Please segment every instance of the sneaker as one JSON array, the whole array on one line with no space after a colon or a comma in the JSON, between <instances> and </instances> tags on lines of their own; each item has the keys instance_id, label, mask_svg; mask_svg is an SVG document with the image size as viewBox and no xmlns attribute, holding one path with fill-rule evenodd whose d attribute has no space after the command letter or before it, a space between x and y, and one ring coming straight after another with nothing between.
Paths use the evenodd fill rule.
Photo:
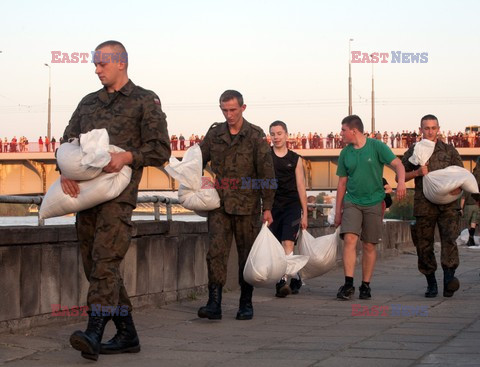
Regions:
<instances>
[{"instance_id":1,"label":"sneaker","mask_svg":"<svg viewBox=\"0 0 480 367\"><path fill-rule=\"evenodd\" d=\"M294 294L298 294L299 292L299 290L302 286L302 281L300 275L298 275L298 278L300 279L293 278L291 279L290 284L291 293Z\"/></svg>"},{"instance_id":2,"label":"sneaker","mask_svg":"<svg viewBox=\"0 0 480 367\"><path fill-rule=\"evenodd\" d=\"M353 286L349 285L344 285L340 287L337 293L337 298L343 300L349 300L354 293L355 292L355 288Z\"/></svg>"},{"instance_id":3,"label":"sneaker","mask_svg":"<svg viewBox=\"0 0 480 367\"><path fill-rule=\"evenodd\" d=\"M362 283L362 284L359 289L359 299L370 299L371 297L371 289L369 286L369 285Z\"/></svg>"},{"instance_id":4,"label":"sneaker","mask_svg":"<svg viewBox=\"0 0 480 367\"><path fill-rule=\"evenodd\" d=\"M281 298L283 298L292 293L292 291L290 287L287 283L285 279L281 279L276 285L276 292L275 296Z\"/></svg>"}]
</instances>

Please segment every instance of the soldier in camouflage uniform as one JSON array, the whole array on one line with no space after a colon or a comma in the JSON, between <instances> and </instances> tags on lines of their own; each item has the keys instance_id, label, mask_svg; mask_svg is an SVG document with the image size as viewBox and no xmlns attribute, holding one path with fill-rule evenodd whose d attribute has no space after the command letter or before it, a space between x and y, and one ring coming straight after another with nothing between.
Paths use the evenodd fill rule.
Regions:
<instances>
[{"instance_id":1,"label":"soldier in camouflage uniform","mask_svg":"<svg viewBox=\"0 0 480 367\"><path fill-rule=\"evenodd\" d=\"M238 255L239 281L241 288L240 305L236 317L239 321L253 318L252 294L254 288L243 280L243 272L247 257L260 228L261 209L263 208L263 221L272 222L271 210L274 196L274 171L270 149L265 139L265 134L261 128L248 122L243 118L244 104L242 95L238 91L228 90L220 96L220 107L226 119L226 122L213 124L200 145L204 164L210 162L212 170L216 176L216 185L221 201L221 207L208 213L209 247L207 256L209 297L207 305L198 310L198 317L212 319L222 319L221 307L222 289L226 281L227 263L233 236L235 236Z\"/></svg>"},{"instance_id":2,"label":"soldier in camouflage uniform","mask_svg":"<svg viewBox=\"0 0 480 367\"><path fill-rule=\"evenodd\" d=\"M103 170L108 173L118 172L126 165L130 165L132 169L131 181L123 192L115 199L78 213L76 225L85 274L90 284L86 301L90 310L87 330L74 332L69 340L73 347L82 352L82 356L88 359L97 360L99 353L110 354L140 351L140 345L131 315L132 307L120 274L119 267L129 247L132 227L131 216L136 204L138 188L144 166L162 166L171 154L167 128L166 117L161 108L160 100L156 94L137 86L128 78L127 71L128 64L126 51L122 44L116 41L107 41L97 46L95 58L96 73L105 87L84 97L75 111L64 133L63 142L94 129L106 128L111 143L125 150L121 153L111 153L111 161ZM76 181L70 180L62 175L61 182L63 191L74 198L79 194L79 187ZM106 344L100 344L104 328L111 317L117 328L117 334ZM94 312L99 308L112 310L111 314Z\"/></svg>"},{"instance_id":3,"label":"soldier in camouflage uniform","mask_svg":"<svg viewBox=\"0 0 480 367\"><path fill-rule=\"evenodd\" d=\"M456 240L459 234L459 226L460 212L459 200L443 205L434 204L426 199L423 193L423 182L422 177L430 172L454 165L463 167L461 157L454 147L443 142L436 137L439 132L439 126L437 118L432 115L427 115L422 118L420 127L423 137L436 143L433 153L426 166L414 166L409 160L413 153L414 146L410 147L403 157L402 162L405 167L407 181L415 179L414 212L416 223L412 229L412 238L417 250L419 271L426 276L428 286L424 296L431 298L437 296L438 290L435 274L437 267L434 251L434 236L435 226L438 225L441 241L441 263L444 273L444 288L443 293L444 297L452 297L454 292L459 289L459 281L454 275L459 263L459 258ZM455 194L460 193L460 187L450 193Z\"/></svg>"},{"instance_id":4,"label":"soldier in camouflage uniform","mask_svg":"<svg viewBox=\"0 0 480 367\"><path fill-rule=\"evenodd\" d=\"M480 213L478 199L478 194L472 194L464 191L464 196L462 197L461 204L462 212L464 221L466 222L468 226L469 238L467 244L469 246L475 246L474 237L475 231L480 219ZM475 177L478 185L480 182L480 157L476 161L476 166L472 172Z\"/></svg>"}]
</instances>

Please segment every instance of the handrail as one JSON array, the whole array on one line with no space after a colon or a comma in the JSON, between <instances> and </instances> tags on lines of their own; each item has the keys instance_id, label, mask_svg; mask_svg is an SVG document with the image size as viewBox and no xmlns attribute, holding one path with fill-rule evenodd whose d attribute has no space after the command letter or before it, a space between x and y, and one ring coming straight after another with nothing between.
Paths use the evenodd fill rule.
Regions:
<instances>
[{"instance_id":1,"label":"handrail","mask_svg":"<svg viewBox=\"0 0 480 367\"><path fill-rule=\"evenodd\" d=\"M171 198L158 195L154 195L150 196L143 196L137 197L137 203L154 203L154 220L160 220L160 204L166 204L166 212L167 220L170 221L172 220L172 205L181 203L175 198ZM32 204L37 205L38 209L40 207L43 200L43 196L20 196L0 195L0 203L19 204ZM44 221L39 218L38 223L39 226L44 226Z\"/></svg>"}]
</instances>

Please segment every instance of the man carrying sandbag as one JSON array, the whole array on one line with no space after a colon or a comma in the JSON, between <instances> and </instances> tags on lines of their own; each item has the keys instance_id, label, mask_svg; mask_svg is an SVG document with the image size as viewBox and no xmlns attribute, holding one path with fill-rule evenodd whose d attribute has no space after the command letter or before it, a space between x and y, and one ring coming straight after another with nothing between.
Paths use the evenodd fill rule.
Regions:
<instances>
[{"instance_id":1,"label":"man carrying sandbag","mask_svg":"<svg viewBox=\"0 0 480 367\"><path fill-rule=\"evenodd\" d=\"M353 281L356 258L356 247L359 237L362 242L362 283L359 289L359 299L371 299L370 283L376 260L376 245L381 241L382 233L382 205L385 196L385 192L382 178L384 165L387 164L394 168L399 178L399 182L397 186L396 197L400 200L404 198L406 191L404 179L405 172L402 164L387 145L377 139L365 138L363 124L360 118L355 115L345 117L342 121L341 134L344 142L348 145L341 151L338 162L337 173L339 177L337 193L335 216L335 223L337 227L341 224L340 235L344 241L343 259L345 282L339 289L337 293L337 299L348 300L353 296L355 290Z\"/></svg>"},{"instance_id":2,"label":"man carrying sandbag","mask_svg":"<svg viewBox=\"0 0 480 367\"><path fill-rule=\"evenodd\" d=\"M459 199L447 204L435 204L426 199L423 190L423 182L422 178L430 172L446 168L453 165L464 167L461 158L457 150L451 145L445 143L437 137L440 130L438 119L433 115L427 115L421 118L420 128L423 138L436 143L433 152L425 165L414 165L409 158L413 155L415 146L411 146L401 159L406 171L406 182L415 178L414 212L416 223L412 230L412 238L417 250L419 271L427 277L427 289L424 297L432 298L437 296L438 288L435 273L437 266L434 251L434 234L436 225L438 225L441 241L441 263L444 273L444 282L443 297L451 297L459 288L459 281L454 275L459 263L459 258L456 240L459 234L459 226L460 212ZM453 195L458 195L462 189L458 188L449 193Z\"/></svg>"},{"instance_id":3,"label":"man carrying sandbag","mask_svg":"<svg viewBox=\"0 0 480 367\"><path fill-rule=\"evenodd\" d=\"M116 41L107 41L97 46L94 56L95 71L104 87L99 90L84 97L75 111L63 135L63 142L94 129L107 128L110 143L126 151L119 153L111 153L110 163L102 169L108 173L118 172L126 165L130 165L132 169L131 181L124 191L115 199L77 213L76 225L85 274L90 284L87 299L89 310L88 326L85 332L75 331L70 338L71 346L80 351L84 358L97 360L99 353L110 354L140 351L140 345L131 314L132 306L121 277L119 267L129 247L132 227L131 216L136 204L138 188L144 166L161 166L171 155L166 118L157 95L134 84L127 76L128 60L127 53L123 45ZM79 193L78 183L61 175L61 183L64 193L76 198ZM111 318L117 327L117 334L106 344L100 344L106 324Z\"/></svg>"},{"instance_id":4,"label":"man carrying sandbag","mask_svg":"<svg viewBox=\"0 0 480 367\"><path fill-rule=\"evenodd\" d=\"M263 129L250 123L243 118L243 112L246 108L241 94L234 90L227 90L220 97L220 107L226 120L222 123L213 123L200 145L202 152L203 164L210 162L212 171L216 174L216 186L221 202L221 207L208 212L209 247L207 257L209 298L206 306L200 308L197 315L202 318L222 319L221 303L223 287L226 281L228 257L234 235L238 254L239 280L241 291L237 320L248 320L253 318L253 310L252 299L253 287L243 279L243 271L251 248L260 230L260 213L263 208L263 222L272 223L271 210L276 186L272 159Z\"/></svg>"}]
</instances>

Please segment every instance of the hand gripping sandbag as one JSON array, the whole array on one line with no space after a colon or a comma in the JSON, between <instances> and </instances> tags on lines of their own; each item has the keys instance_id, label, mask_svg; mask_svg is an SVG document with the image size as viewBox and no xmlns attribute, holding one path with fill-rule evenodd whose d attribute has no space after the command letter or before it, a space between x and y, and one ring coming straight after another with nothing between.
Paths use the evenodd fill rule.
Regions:
<instances>
[{"instance_id":1,"label":"hand gripping sandbag","mask_svg":"<svg viewBox=\"0 0 480 367\"><path fill-rule=\"evenodd\" d=\"M433 153L435 146L435 142L431 141L427 139L423 139L414 145L414 150L412 156L408 160L414 165L425 165L430 158Z\"/></svg>"},{"instance_id":2,"label":"hand gripping sandbag","mask_svg":"<svg viewBox=\"0 0 480 367\"><path fill-rule=\"evenodd\" d=\"M169 160L170 164L164 168L172 177L180 182L178 193L178 198L181 205L188 209L198 211L209 211L220 207L220 199L215 187L202 187L202 171L203 169L201 149L197 144L187 150L181 162L172 156Z\"/></svg>"},{"instance_id":3,"label":"hand gripping sandbag","mask_svg":"<svg viewBox=\"0 0 480 367\"><path fill-rule=\"evenodd\" d=\"M71 197L63 192L61 187L60 178L55 181L49 189L42 201L42 204L39 211L39 218L44 219L73 213L90 208L107 201L114 199L120 195L130 182L132 171L129 166L124 166L119 172L113 173L107 173L103 172L93 179L84 181L77 181L81 191L76 198ZM113 152L123 152L123 150L117 147L111 146Z\"/></svg>"},{"instance_id":4,"label":"hand gripping sandbag","mask_svg":"<svg viewBox=\"0 0 480 367\"><path fill-rule=\"evenodd\" d=\"M61 144L57 151L56 156L58 166L62 175L71 180L89 180L98 176L102 172L102 168L81 164L84 155L78 139L74 139L70 142Z\"/></svg>"},{"instance_id":5,"label":"hand gripping sandbag","mask_svg":"<svg viewBox=\"0 0 480 367\"><path fill-rule=\"evenodd\" d=\"M299 245L299 254L310 256L307 263L300 272L303 279L308 279L317 277L326 273L336 265L336 260L337 248L339 241L339 229L338 227L335 233L315 238L306 230L302 230Z\"/></svg>"},{"instance_id":6,"label":"hand gripping sandbag","mask_svg":"<svg viewBox=\"0 0 480 367\"><path fill-rule=\"evenodd\" d=\"M465 168L457 166L450 166L446 168L430 172L423 177L423 192L426 198L431 202L435 204L448 204L458 199L462 195L461 191L458 195L450 195L450 192L459 187L463 190L472 193L479 193L479 190L477 182L473 174Z\"/></svg>"},{"instance_id":7,"label":"hand gripping sandbag","mask_svg":"<svg viewBox=\"0 0 480 367\"><path fill-rule=\"evenodd\" d=\"M286 272L287 268L287 262L283 247L269 229L266 224L264 224L251 249L243 272L244 280L253 286L258 287L270 287L276 284Z\"/></svg>"}]
</instances>

